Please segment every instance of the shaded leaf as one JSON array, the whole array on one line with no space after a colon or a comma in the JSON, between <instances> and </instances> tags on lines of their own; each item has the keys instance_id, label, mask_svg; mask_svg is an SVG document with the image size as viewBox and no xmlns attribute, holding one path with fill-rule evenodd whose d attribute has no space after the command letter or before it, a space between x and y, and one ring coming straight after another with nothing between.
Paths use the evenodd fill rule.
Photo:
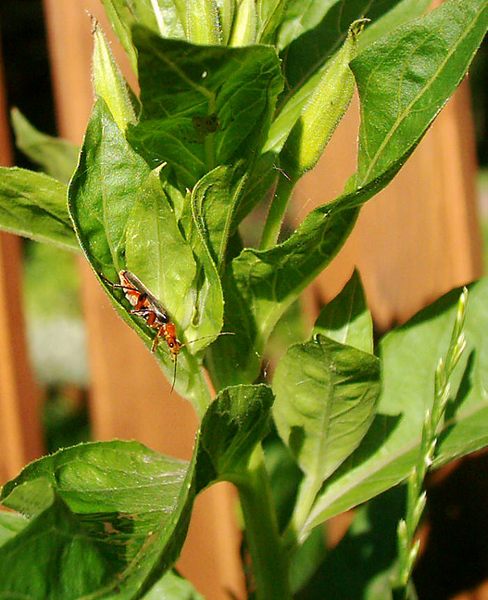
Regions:
<instances>
[{"instance_id":1,"label":"shaded leaf","mask_svg":"<svg viewBox=\"0 0 488 600\"><path fill-rule=\"evenodd\" d=\"M280 531L284 530L290 518L296 498L298 487L303 475L296 462L288 449L275 432L272 434L268 435L263 442L264 453L266 468L269 478L271 491L273 502L277 516L278 526Z\"/></svg>"},{"instance_id":2,"label":"shaded leaf","mask_svg":"<svg viewBox=\"0 0 488 600\"><path fill-rule=\"evenodd\" d=\"M194 346L195 352L209 345L222 328L223 320L223 307L224 303L222 289L217 267L213 259L209 243L208 233L204 219L205 210L199 202L200 194L200 188L196 185L191 194L190 202L191 216L191 231L189 236L192 249L197 259L197 275L195 284L192 320L187 330L187 336ZM214 241L218 238L216 234Z\"/></svg>"},{"instance_id":3,"label":"shaded leaf","mask_svg":"<svg viewBox=\"0 0 488 600\"><path fill-rule=\"evenodd\" d=\"M245 180L240 173L240 169L222 166L215 169L203 177L196 185L192 193L192 202L194 209L194 217L207 242L214 264L220 269L224 262L228 242L234 220L236 207L238 206Z\"/></svg>"},{"instance_id":4,"label":"shaded leaf","mask_svg":"<svg viewBox=\"0 0 488 600\"><path fill-rule=\"evenodd\" d=\"M279 112L272 124L266 145L266 149L280 150L289 132L315 92L328 66L328 61L336 60L336 54L346 38L349 26L356 20L368 17L372 21L359 38L359 47L365 48L381 36L387 34L396 26L409 19L421 14L430 5L430 0L388 0L373 3L363 0L349 1L336 1L310 0L305 9L301 0L297 2L289 2L287 6L288 16L282 29L283 41L289 35L299 37L283 53L287 86L279 101Z\"/></svg>"},{"instance_id":5,"label":"shaded leaf","mask_svg":"<svg viewBox=\"0 0 488 600\"><path fill-rule=\"evenodd\" d=\"M347 283L339 294L323 308L315 324L313 332L321 334L339 342L369 353L373 354L373 326L371 314L367 308L359 274L356 269Z\"/></svg>"},{"instance_id":6,"label":"shaded leaf","mask_svg":"<svg viewBox=\"0 0 488 600\"><path fill-rule=\"evenodd\" d=\"M272 47L254 46L243 48L229 48L221 46L198 46L179 41L162 39L145 29L138 27L133 32L139 54L140 81L143 110L139 124L128 131L129 140L153 168L165 161L173 168L181 186L191 188L204 174L220 164L230 164L241 158L253 160L256 151L263 143L274 108L276 96L283 86L278 58Z\"/></svg>"},{"instance_id":7,"label":"shaded leaf","mask_svg":"<svg viewBox=\"0 0 488 600\"><path fill-rule=\"evenodd\" d=\"M359 19L368 18L374 23L402 3L402 0L382 0L378 2L371 2L367 0L309 0L305 3L301 0L291 0L288 5L284 22L280 30L279 46L283 60L283 69L286 81L285 92L279 100L280 107L304 85L308 82L344 42L350 25ZM389 23L390 28L395 20L391 19ZM422 10L426 7L423 1Z\"/></svg>"},{"instance_id":8,"label":"shaded leaf","mask_svg":"<svg viewBox=\"0 0 488 600\"><path fill-rule=\"evenodd\" d=\"M14 167L12 168L0 167L0 229L39 241L54 244L70 250L75 250L79 248L68 213L66 205L66 186L58 181L44 174Z\"/></svg>"},{"instance_id":9,"label":"shaded leaf","mask_svg":"<svg viewBox=\"0 0 488 600\"><path fill-rule=\"evenodd\" d=\"M309 582L296 596L297 600L322 600L325 595L332 600L348 600L352 598L362 598L366 600L391 600L391 580L392 570L395 565L397 548L396 529L399 519L404 513L405 488L402 486L391 489L358 509L351 526L341 541L328 554Z\"/></svg>"},{"instance_id":10,"label":"shaded leaf","mask_svg":"<svg viewBox=\"0 0 488 600\"><path fill-rule=\"evenodd\" d=\"M432 5L431 0L406 0L394 1L386 0L385 2L375 3L372 9L377 11L372 12L367 16L372 20L359 39L358 48L363 49L390 33L397 27L425 14Z\"/></svg>"},{"instance_id":11,"label":"shaded leaf","mask_svg":"<svg viewBox=\"0 0 488 600\"><path fill-rule=\"evenodd\" d=\"M236 386L223 390L210 405L202 422L200 433L197 460L197 490L201 490L211 482L221 479L226 479L232 481L234 475L245 468L252 452L267 432L269 427L270 411L273 401L273 395L271 390L268 386L262 384Z\"/></svg>"},{"instance_id":12,"label":"shaded leaf","mask_svg":"<svg viewBox=\"0 0 488 600\"><path fill-rule=\"evenodd\" d=\"M290 568L290 573L291 587L295 598L299 590L304 587L323 562L329 551L326 545L326 530L321 526L314 529L308 538L296 550L291 559ZM326 594L322 588L323 598Z\"/></svg>"}]
</instances>

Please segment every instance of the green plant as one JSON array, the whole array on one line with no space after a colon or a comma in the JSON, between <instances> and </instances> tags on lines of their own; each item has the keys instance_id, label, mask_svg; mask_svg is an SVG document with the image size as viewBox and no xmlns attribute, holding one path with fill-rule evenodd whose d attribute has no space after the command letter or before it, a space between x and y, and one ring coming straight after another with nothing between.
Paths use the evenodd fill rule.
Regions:
<instances>
[{"instance_id":1,"label":"green plant","mask_svg":"<svg viewBox=\"0 0 488 600\"><path fill-rule=\"evenodd\" d=\"M219 480L229 480L238 488L253 571L253 596L263 599L330 597L338 586L349 586L344 597L388 598L392 594L414 594L408 580L414 530L420 517L424 457L437 466L488 444L488 411L485 400L488 352L484 336L488 280L472 284L466 319L456 318L459 290L446 295L404 326L384 336L374 354L372 327L358 276L354 275L339 296L322 311L309 341L292 345L278 364L271 384L257 384L261 359L274 326L307 285L333 258L351 231L361 206L392 180L463 77L488 27L488 8L484 0L450 0L426 15L427 0L337 1L231 0L102 0L139 77L140 99L129 89L114 62L101 31L95 26L93 76L97 98L75 170L59 141L41 136L24 148L56 177L13 168L0 170L0 225L5 229L84 253L97 274L115 282L121 268L134 272L167 310L185 344L178 357L176 389L193 404L202 421L191 462L165 457L134 442L91 443L65 449L30 464L2 489L1 500L17 513L0 513L0 597L81 598L197 597L190 585L170 570L183 544L195 494ZM363 507L346 541L330 553L322 545L321 526L328 518L382 494L408 478L415 466L406 521L409 531L400 540L400 565L392 560L372 574L358 570L338 583L339 570L330 568L352 536L368 528ZM357 171L340 197L312 211L284 242L277 242L290 193L301 176L315 164L351 99L355 81L362 102ZM265 198L270 187L274 189L259 248L243 248L238 226ZM120 314L150 347L155 333L131 308L124 295L99 278ZM173 374L173 362L163 341L154 355L170 378ZM218 393L212 401L202 369L206 368ZM22 120L17 119L18 134L35 135ZM448 353L447 367L436 371L438 360ZM281 469L287 469L291 481L280 480ZM460 334L466 337L467 350L461 353ZM424 419L435 398L433 418ZM62 180L74 170L68 188ZM278 435L268 435L273 421Z\"/></svg>"}]
</instances>

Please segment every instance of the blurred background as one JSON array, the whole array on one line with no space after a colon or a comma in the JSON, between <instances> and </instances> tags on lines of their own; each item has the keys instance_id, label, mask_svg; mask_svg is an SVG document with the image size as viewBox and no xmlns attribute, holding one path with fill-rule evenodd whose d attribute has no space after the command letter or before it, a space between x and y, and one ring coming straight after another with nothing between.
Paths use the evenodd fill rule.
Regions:
<instances>
[{"instance_id":1,"label":"blurred background","mask_svg":"<svg viewBox=\"0 0 488 600\"><path fill-rule=\"evenodd\" d=\"M49 245L23 240L23 303L29 353L36 378L43 390L43 423L45 444L49 451L87 439L90 435L86 399L89 377L87 362L86 335L81 307L79 274L74 255ZM8 108L16 107L42 132L57 136L52 83L47 44L42 0L1 0L0 5L0 34L5 92ZM38 170L14 144L14 135L11 131L13 155L12 163L21 167Z\"/></svg>"}]
</instances>

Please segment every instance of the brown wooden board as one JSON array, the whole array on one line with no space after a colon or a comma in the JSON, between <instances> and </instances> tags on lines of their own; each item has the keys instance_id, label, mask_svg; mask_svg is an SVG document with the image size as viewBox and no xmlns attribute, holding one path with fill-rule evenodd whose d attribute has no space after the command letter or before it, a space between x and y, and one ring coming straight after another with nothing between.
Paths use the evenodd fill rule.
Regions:
<instances>
[{"instance_id":1,"label":"brown wooden board","mask_svg":"<svg viewBox=\"0 0 488 600\"><path fill-rule=\"evenodd\" d=\"M41 455L43 447L39 416L40 404L40 394L32 376L28 356L22 307L21 279L22 267L21 240L12 234L0 233L0 483L15 476L26 463ZM9 165L11 161L11 152L7 118L2 65L0 56L0 165Z\"/></svg>"}]
</instances>

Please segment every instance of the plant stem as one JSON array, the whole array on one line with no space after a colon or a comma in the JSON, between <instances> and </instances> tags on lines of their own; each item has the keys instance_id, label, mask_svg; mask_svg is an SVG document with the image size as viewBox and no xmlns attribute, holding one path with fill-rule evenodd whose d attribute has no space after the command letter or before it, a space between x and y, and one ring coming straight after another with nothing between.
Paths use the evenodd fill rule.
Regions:
<instances>
[{"instance_id":1,"label":"plant stem","mask_svg":"<svg viewBox=\"0 0 488 600\"><path fill-rule=\"evenodd\" d=\"M265 468L262 447L258 446L251 457L246 477L236 481L239 493L246 529L246 536L251 556L254 576L256 585L256 600L291 600L287 559L279 533L276 516L273 506L268 476Z\"/></svg>"},{"instance_id":2,"label":"plant stem","mask_svg":"<svg viewBox=\"0 0 488 600\"><path fill-rule=\"evenodd\" d=\"M272 200L264 227L260 247L262 250L267 249L276 244L281 229L282 223L287 206L290 197L295 183L284 176L280 177Z\"/></svg>"}]
</instances>

